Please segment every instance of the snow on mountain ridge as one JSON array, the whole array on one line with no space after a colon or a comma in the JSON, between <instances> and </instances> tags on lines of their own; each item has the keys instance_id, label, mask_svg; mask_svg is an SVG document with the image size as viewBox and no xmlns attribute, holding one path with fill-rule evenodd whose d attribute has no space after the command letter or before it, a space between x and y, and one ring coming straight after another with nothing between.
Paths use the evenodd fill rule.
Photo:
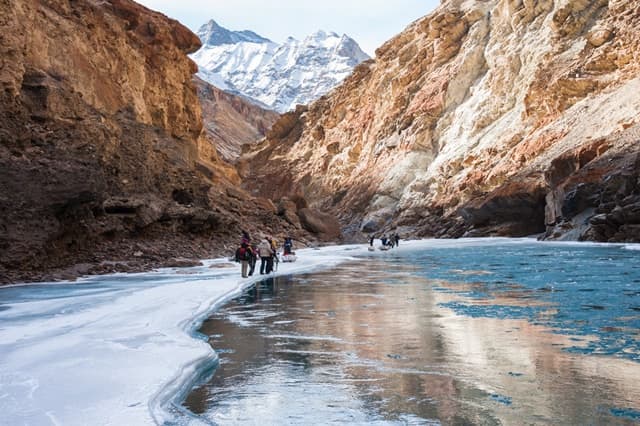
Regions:
<instances>
[{"instance_id":1,"label":"snow on mountain ridge","mask_svg":"<svg viewBox=\"0 0 640 426\"><path fill-rule=\"evenodd\" d=\"M212 45L216 45L233 44L244 41L249 42L260 43L271 42L271 41L249 30L237 31L231 31L219 25L212 19L200 27L197 33L203 44Z\"/></svg>"},{"instance_id":2,"label":"snow on mountain ridge","mask_svg":"<svg viewBox=\"0 0 640 426\"><path fill-rule=\"evenodd\" d=\"M199 77L222 89L240 94L279 112L284 112L294 109L297 104L307 104L324 95L348 76L356 65L370 57L361 50L356 41L344 34L340 36L334 32L319 30L301 40L290 37L282 44L275 43L250 31L230 31L218 25L213 19L204 24L197 33L203 44L202 48L192 55L192 59L199 65Z\"/></svg>"}]
</instances>

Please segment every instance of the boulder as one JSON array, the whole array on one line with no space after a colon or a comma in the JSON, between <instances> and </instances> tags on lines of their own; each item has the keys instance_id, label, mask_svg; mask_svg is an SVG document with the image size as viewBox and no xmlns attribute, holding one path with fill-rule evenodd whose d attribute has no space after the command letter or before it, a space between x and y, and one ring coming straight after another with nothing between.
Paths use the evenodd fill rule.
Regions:
<instances>
[{"instance_id":1,"label":"boulder","mask_svg":"<svg viewBox=\"0 0 640 426\"><path fill-rule=\"evenodd\" d=\"M298 209L296 203L292 201L287 198L282 198L279 202L277 208L277 214L283 217L290 224L299 229L302 227L302 226L298 217Z\"/></svg>"},{"instance_id":2,"label":"boulder","mask_svg":"<svg viewBox=\"0 0 640 426\"><path fill-rule=\"evenodd\" d=\"M319 238L327 240L335 240L341 236L341 226L337 219L332 215L308 208L304 208L298 211L298 217L303 228L319 236Z\"/></svg>"}]
</instances>

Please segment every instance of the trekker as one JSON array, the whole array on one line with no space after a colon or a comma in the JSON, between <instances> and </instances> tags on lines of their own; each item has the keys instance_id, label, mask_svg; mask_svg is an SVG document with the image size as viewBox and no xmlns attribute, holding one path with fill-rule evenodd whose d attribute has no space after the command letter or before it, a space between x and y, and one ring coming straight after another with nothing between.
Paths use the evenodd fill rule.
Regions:
<instances>
[{"instance_id":1,"label":"trekker","mask_svg":"<svg viewBox=\"0 0 640 426\"><path fill-rule=\"evenodd\" d=\"M271 244L268 238L264 238L258 246L259 255L261 260L260 270L260 274L270 273L272 269L273 265L273 257L274 252L271 247Z\"/></svg>"},{"instance_id":2,"label":"trekker","mask_svg":"<svg viewBox=\"0 0 640 426\"><path fill-rule=\"evenodd\" d=\"M372 234L369 239L369 244L372 248L373 247L374 241L374 237Z\"/></svg>"},{"instance_id":3,"label":"trekker","mask_svg":"<svg viewBox=\"0 0 640 426\"><path fill-rule=\"evenodd\" d=\"M271 247L273 253L270 260L269 259L268 264L267 266L269 270L267 273L274 272L272 271L277 270L277 266L279 262L277 248L278 246L276 240L273 238L269 238L269 240ZM275 268L274 270L274 266L275 264Z\"/></svg>"},{"instance_id":4,"label":"trekker","mask_svg":"<svg viewBox=\"0 0 640 426\"><path fill-rule=\"evenodd\" d=\"M235 257L235 261L241 263L241 274L243 278L247 278L248 276L247 274L250 260L253 256L251 248L249 247L247 243L241 243L241 246L236 250Z\"/></svg>"},{"instance_id":5,"label":"trekker","mask_svg":"<svg viewBox=\"0 0 640 426\"><path fill-rule=\"evenodd\" d=\"M254 243L249 246L251 249L251 258L249 261L249 271L248 276L252 276L255 270L255 268L257 260L257 248Z\"/></svg>"},{"instance_id":6,"label":"trekker","mask_svg":"<svg viewBox=\"0 0 640 426\"><path fill-rule=\"evenodd\" d=\"M398 234L396 233L394 237L396 247L398 247L399 246L399 242L400 238Z\"/></svg>"},{"instance_id":7,"label":"trekker","mask_svg":"<svg viewBox=\"0 0 640 426\"><path fill-rule=\"evenodd\" d=\"M292 238L290 237L286 237L284 243L283 250L284 250L283 254L286 255L292 254Z\"/></svg>"}]
</instances>

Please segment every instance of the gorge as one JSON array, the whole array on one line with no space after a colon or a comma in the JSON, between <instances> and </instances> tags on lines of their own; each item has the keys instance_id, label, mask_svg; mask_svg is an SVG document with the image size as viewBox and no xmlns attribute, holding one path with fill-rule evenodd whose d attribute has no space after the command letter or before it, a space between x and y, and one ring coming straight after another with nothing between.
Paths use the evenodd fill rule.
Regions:
<instances>
[{"instance_id":1,"label":"gorge","mask_svg":"<svg viewBox=\"0 0 640 426\"><path fill-rule=\"evenodd\" d=\"M543 234L544 238L604 241L640 241L639 140L640 81L638 71L640 8L630 0L590 1L448 0L378 49L375 58L361 63L341 85L311 104L277 117L192 79L197 66L186 56L201 47L199 38L177 22L128 0L99 1L0 1L2 32L0 39L0 282L68 278L78 274L138 270L164 264L189 264L196 259L230 253L242 228L255 235L292 236L304 246L325 241L361 241L364 234L397 231L405 238ZM247 139L267 137L257 146Z\"/></svg>"},{"instance_id":2,"label":"gorge","mask_svg":"<svg viewBox=\"0 0 640 426\"><path fill-rule=\"evenodd\" d=\"M243 101L218 94L216 114L236 120L249 110L253 117L246 126L229 124L217 135L203 128L202 111L192 78L198 67L186 56L201 46L197 36L177 22L128 0L67 2L22 0L0 2L2 31L0 45L0 282L67 279L81 274L139 270L161 265L190 265L197 259L230 253L242 229L253 233L259 230L277 235L292 234L302 242L319 238L287 222L270 200L254 198L239 188L240 180L234 167L222 159L239 146L224 148L221 141L263 133L275 117L271 112L262 122L255 107L238 105ZM204 98L210 89L200 85Z\"/></svg>"}]
</instances>

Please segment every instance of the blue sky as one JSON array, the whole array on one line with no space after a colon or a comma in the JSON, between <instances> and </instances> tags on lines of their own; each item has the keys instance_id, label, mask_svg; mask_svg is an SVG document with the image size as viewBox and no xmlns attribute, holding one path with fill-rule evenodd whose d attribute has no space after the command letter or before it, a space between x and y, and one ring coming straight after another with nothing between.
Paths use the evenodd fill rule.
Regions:
<instances>
[{"instance_id":1,"label":"blue sky","mask_svg":"<svg viewBox=\"0 0 640 426\"><path fill-rule=\"evenodd\" d=\"M319 0L315 1L293 0L210 0L206 1L186 0L137 0L142 4L178 20L194 31L207 21L213 18L221 25L232 30L240 30L249 29L276 42L282 42L289 36L301 39L319 29L348 35L355 39L367 53L373 56L375 49L387 40L400 32L413 21L428 14L439 4L439 0Z\"/></svg>"}]
</instances>

